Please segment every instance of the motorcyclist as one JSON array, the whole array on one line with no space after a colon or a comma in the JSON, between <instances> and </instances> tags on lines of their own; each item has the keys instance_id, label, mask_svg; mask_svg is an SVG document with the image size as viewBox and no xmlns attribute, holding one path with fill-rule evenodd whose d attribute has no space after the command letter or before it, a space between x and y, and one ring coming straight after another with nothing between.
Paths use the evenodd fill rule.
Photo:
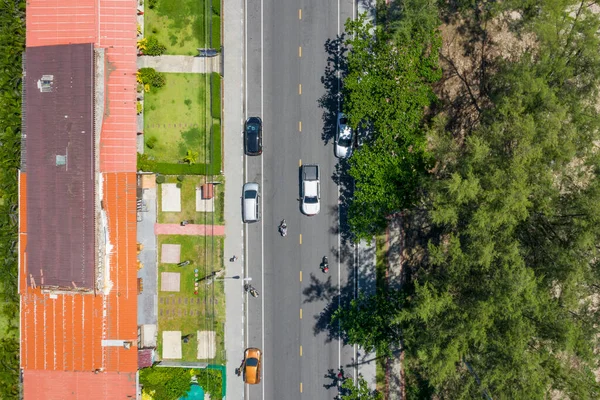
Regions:
<instances>
[{"instance_id":1,"label":"motorcyclist","mask_svg":"<svg viewBox=\"0 0 600 400\"><path fill-rule=\"evenodd\" d=\"M282 236L286 236L287 234L287 225L285 219L283 219L280 224L279 229Z\"/></svg>"},{"instance_id":2,"label":"motorcyclist","mask_svg":"<svg viewBox=\"0 0 600 400\"><path fill-rule=\"evenodd\" d=\"M328 264L328 260L326 256L324 256L322 262L322 271L325 273L327 273L329 269Z\"/></svg>"}]
</instances>

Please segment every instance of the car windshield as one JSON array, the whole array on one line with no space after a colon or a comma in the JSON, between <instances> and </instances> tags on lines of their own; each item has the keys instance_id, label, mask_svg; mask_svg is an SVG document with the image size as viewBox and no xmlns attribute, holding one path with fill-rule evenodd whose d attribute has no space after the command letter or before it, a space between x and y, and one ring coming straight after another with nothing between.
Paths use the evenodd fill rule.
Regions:
<instances>
[{"instance_id":1,"label":"car windshield","mask_svg":"<svg viewBox=\"0 0 600 400\"><path fill-rule=\"evenodd\" d=\"M249 190L245 192L244 197L246 199L252 199L257 197L257 191L253 190Z\"/></svg>"},{"instance_id":2,"label":"car windshield","mask_svg":"<svg viewBox=\"0 0 600 400\"><path fill-rule=\"evenodd\" d=\"M247 125L247 132L249 133L253 132L257 133L259 129L259 125L255 123L251 123Z\"/></svg>"},{"instance_id":3,"label":"car windshield","mask_svg":"<svg viewBox=\"0 0 600 400\"><path fill-rule=\"evenodd\" d=\"M351 138L349 137L340 137L338 141L338 145L342 147L349 147L351 144Z\"/></svg>"},{"instance_id":4,"label":"car windshield","mask_svg":"<svg viewBox=\"0 0 600 400\"><path fill-rule=\"evenodd\" d=\"M246 361L246 365L249 366L254 367L258 365L258 359L256 358L248 358Z\"/></svg>"},{"instance_id":5,"label":"car windshield","mask_svg":"<svg viewBox=\"0 0 600 400\"><path fill-rule=\"evenodd\" d=\"M318 201L317 197L305 197L304 202L308 204L316 204Z\"/></svg>"}]
</instances>

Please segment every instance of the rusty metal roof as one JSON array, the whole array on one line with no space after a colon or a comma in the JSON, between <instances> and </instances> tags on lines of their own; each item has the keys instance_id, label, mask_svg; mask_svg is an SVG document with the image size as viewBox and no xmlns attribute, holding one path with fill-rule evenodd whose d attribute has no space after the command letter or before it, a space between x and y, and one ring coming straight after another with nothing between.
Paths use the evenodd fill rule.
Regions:
<instances>
[{"instance_id":1,"label":"rusty metal roof","mask_svg":"<svg viewBox=\"0 0 600 400\"><path fill-rule=\"evenodd\" d=\"M93 289L94 285L95 244L94 209L94 139L93 116L93 44L76 44L26 48L25 104L26 162L29 183L27 192L28 212L28 249L29 284L42 286Z\"/></svg>"}]
</instances>

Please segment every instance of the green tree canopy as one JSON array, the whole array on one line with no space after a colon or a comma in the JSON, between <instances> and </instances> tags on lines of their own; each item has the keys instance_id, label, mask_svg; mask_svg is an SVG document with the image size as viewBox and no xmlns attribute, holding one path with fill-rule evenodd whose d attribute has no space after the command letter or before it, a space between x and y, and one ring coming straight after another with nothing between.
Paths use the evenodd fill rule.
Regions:
<instances>
[{"instance_id":1,"label":"green tree canopy","mask_svg":"<svg viewBox=\"0 0 600 400\"><path fill-rule=\"evenodd\" d=\"M412 203L418 183L427 163L425 148L426 141L421 126L424 110L435 98L430 84L440 78L441 72L437 65L440 38L433 26L426 30L403 26L402 40L396 39L389 31L379 27L374 28L362 15L356 20L346 22L347 41L350 51L347 57L348 72L344 79L343 93L344 97L343 109L348 114L350 125L362 135L368 137L364 146L358 149L350 160L350 174L355 180L354 197L350 205L349 221L353 231L358 238L366 238L385 227L385 217L392 212L399 211Z\"/></svg>"},{"instance_id":2,"label":"green tree canopy","mask_svg":"<svg viewBox=\"0 0 600 400\"><path fill-rule=\"evenodd\" d=\"M373 335L352 325L343 326L354 343L368 343L377 348L391 346L401 338L406 352L406 366L427 384L422 385L444 399L485 397L515 399L561 398L592 399L600 397L600 388L593 373L599 364L597 341L598 300L600 293L598 254L600 239L600 156L597 145L600 135L600 120L596 106L600 79L599 20L586 2L551 0L544 2L508 2L476 12L491 12L482 22L512 10L523 17L515 25L518 34L533 33L537 44L513 61L497 59L488 67L489 77L482 83L481 108L476 125L467 132L452 131L443 114L434 118L427 136L430 154L437 166L428 178L418 178L419 209L412 209L407 216L423 221L420 235L427 240L422 256L410 263L409 279L396 303L384 304L375 297L360 300L361 308L355 304L335 314L342 322L347 316L358 321L383 321L399 324L401 335ZM378 175L382 186L394 181L390 173ZM399 165L400 161L388 161L385 165Z\"/></svg>"}]
</instances>

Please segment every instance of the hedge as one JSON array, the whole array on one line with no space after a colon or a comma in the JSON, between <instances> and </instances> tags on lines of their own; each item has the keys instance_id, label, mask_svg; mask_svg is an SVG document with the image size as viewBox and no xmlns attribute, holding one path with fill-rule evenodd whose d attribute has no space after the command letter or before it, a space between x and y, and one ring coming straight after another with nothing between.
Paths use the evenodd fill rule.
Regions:
<instances>
[{"instance_id":1,"label":"hedge","mask_svg":"<svg viewBox=\"0 0 600 400\"><path fill-rule=\"evenodd\" d=\"M221 7L221 0L212 0L212 11L214 15L220 15Z\"/></svg>"},{"instance_id":2,"label":"hedge","mask_svg":"<svg viewBox=\"0 0 600 400\"><path fill-rule=\"evenodd\" d=\"M221 116L221 77L218 73L214 72L211 75L211 114L213 118L220 120Z\"/></svg>"},{"instance_id":3,"label":"hedge","mask_svg":"<svg viewBox=\"0 0 600 400\"><path fill-rule=\"evenodd\" d=\"M213 123L212 141L211 156L211 165L218 170L215 174L221 174L222 153L221 142L221 131L220 120Z\"/></svg>"},{"instance_id":4,"label":"hedge","mask_svg":"<svg viewBox=\"0 0 600 400\"><path fill-rule=\"evenodd\" d=\"M220 49L221 45L221 41L220 20L220 16L216 15L212 15L211 32L211 47L215 49Z\"/></svg>"}]
</instances>

